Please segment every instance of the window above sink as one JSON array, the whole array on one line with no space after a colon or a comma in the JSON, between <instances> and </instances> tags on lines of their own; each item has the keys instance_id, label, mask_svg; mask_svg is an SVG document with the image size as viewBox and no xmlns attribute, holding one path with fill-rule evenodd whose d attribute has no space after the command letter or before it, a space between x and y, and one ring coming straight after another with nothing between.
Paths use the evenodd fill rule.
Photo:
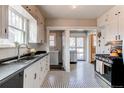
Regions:
<instances>
[{"instance_id":1,"label":"window above sink","mask_svg":"<svg viewBox=\"0 0 124 93\"><path fill-rule=\"evenodd\" d=\"M21 5L15 5L9 6L5 5L7 6L3 6L6 7L6 11L5 9L2 11L7 12L6 15L6 20L8 21L2 20L2 21L0 20L3 24L7 24L6 25L5 31L1 32L1 28L0 31L0 48L4 48L15 47L14 43L17 42L21 44L25 44L33 40L37 39L37 20L30 15ZM3 36L4 34L1 35L1 33L6 33L5 34L6 37L3 38ZM0 6L0 7L4 7L2 6ZM4 16L3 14L2 17Z\"/></svg>"}]
</instances>

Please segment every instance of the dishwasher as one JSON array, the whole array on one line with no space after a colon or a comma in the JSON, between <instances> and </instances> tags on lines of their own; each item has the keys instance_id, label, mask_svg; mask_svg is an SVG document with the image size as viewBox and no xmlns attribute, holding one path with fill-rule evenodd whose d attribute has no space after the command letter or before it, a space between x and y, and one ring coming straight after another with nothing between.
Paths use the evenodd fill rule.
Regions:
<instances>
[{"instance_id":1,"label":"dishwasher","mask_svg":"<svg viewBox=\"0 0 124 93\"><path fill-rule=\"evenodd\" d=\"M23 88L23 71L15 75L0 85L0 88Z\"/></svg>"}]
</instances>

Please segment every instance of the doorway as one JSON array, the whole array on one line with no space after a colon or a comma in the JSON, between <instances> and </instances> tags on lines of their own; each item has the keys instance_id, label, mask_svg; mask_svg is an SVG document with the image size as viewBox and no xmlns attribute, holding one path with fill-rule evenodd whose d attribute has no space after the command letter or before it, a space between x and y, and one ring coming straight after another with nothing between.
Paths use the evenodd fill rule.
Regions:
<instances>
[{"instance_id":1,"label":"doorway","mask_svg":"<svg viewBox=\"0 0 124 93\"><path fill-rule=\"evenodd\" d=\"M76 55L77 62L78 61L84 61L85 59L85 37L83 36L71 36L70 39L70 51L75 51Z\"/></svg>"},{"instance_id":2,"label":"doorway","mask_svg":"<svg viewBox=\"0 0 124 93\"><path fill-rule=\"evenodd\" d=\"M91 61L90 63L94 63L95 59L96 49L96 41L97 43L96 38L96 32L92 33L90 35L90 46L91 54L90 56L91 58L90 57Z\"/></svg>"},{"instance_id":3,"label":"doorway","mask_svg":"<svg viewBox=\"0 0 124 93\"><path fill-rule=\"evenodd\" d=\"M62 37L64 31L62 30L50 30L49 37L49 43L50 57L50 66L51 70L63 70L63 38L62 40L63 35Z\"/></svg>"}]
</instances>

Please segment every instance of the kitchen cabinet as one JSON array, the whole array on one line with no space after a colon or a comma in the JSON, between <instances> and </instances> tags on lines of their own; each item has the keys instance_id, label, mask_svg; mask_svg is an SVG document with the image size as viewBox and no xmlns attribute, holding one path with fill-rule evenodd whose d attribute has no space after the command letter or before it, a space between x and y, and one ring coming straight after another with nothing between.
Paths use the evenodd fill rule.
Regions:
<instances>
[{"instance_id":1,"label":"kitchen cabinet","mask_svg":"<svg viewBox=\"0 0 124 93\"><path fill-rule=\"evenodd\" d=\"M6 5L1 5L0 8L0 38L7 39L8 37L8 6Z\"/></svg>"},{"instance_id":2,"label":"kitchen cabinet","mask_svg":"<svg viewBox=\"0 0 124 93\"><path fill-rule=\"evenodd\" d=\"M42 22L38 22L37 25L38 32L38 36L37 39L39 43L44 43L45 41L45 37L44 24Z\"/></svg>"},{"instance_id":3,"label":"kitchen cabinet","mask_svg":"<svg viewBox=\"0 0 124 93\"><path fill-rule=\"evenodd\" d=\"M33 64L24 70L24 76L23 87L26 88L37 88L41 87L46 76L49 70L49 55L48 55L44 57Z\"/></svg>"},{"instance_id":4,"label":"kitchen cabinet","mask_svg":"<svg viewBox=\"0 0 124 93\"><path fill-rule=\"evenodd\" d=\"M111 39L110 37L110 41L117 40L122 40L123 39L124 31L123 32L124 26L124 22L122 21L124 18L124 6L116 6L112 8L109 12L109 17L110 15L109 20L109 31L111 32L109 32Z\"/></svg>"},{"instance_id":5,"label":"kitchen cabinet","mask_svg":"<svg viewBox=\"0 0 124 93\"><path fill-rule=\"evenodd\" d=\"M109 10L109 11L100 17L99 16L97 23L98 21L98 27L104 26L106 24L105 21L105 20L108 21L106 27L107 25L108 31L109 32L105 35L109 35L107 36L108 38L107 37L108 40L106 41L110 40L108 41L118 40L122 40L123 39L124 31L123 32L124 26L124 22L122 21L124 18L124 6L116 6L112 8ZM105 15L107 15L108 12L108 19Z\"/></svg>"},{"instance_id":6,"label":"kitchen cabinet","mask_svg":"<svg viewBox=\"0 0 124 93\"><path fill-rule=\"evenodd\" d=\"M109 30L111 34L110 37L111 35L110 41L118 40L118 14L117 7L112 8L109 12L110 16L109 25Z\"/></svg>"},{"instance_id":7,"label":"kitchen cabinet","mask_svg":"<svg viewBox=\"0 0 124 93\"><path fill-rule=\"evenodd\" d=\"M38 73L37 72L39 68L38 65L39 67L39 62L37 62L33 64L24 70L24 78L23 87L26 88L31 88L38 87ZM37 67L37 68L36 69L36 67Z\"/></svg>"},{"instance_id":8,"label":"kitchen cabinet","mask_svg":"<svg viewBox=\"0 0 124 93\"><path fill-rule=\"evenodd\" d=\"M98 18L97 23L98 28L98 32L101 32L101 37L97 38L97 43L98 41L97 46L97 50L96 48L97 52L98 53L100 54L107 53L105 54L109 53L109 49L110 50L108 46L105 46L106 43L111 40L112 37L109 28L110 30L109 26L110 28L109 23L110 19L109 12L106 12L106 13Z\"/></svg>"},{"instance_id":9,"label":"kitchen cabinet","mask_svg":"<svg viewBox=\"0 0 124 93\"><path fill-rule=\"evenodd\" d=\"M35 42L31 41L33 42L30 41L30 43L42 43L40 44L45 43L45 19L41 13L37 6L31 5L23 5L24 8L37 20L37 39L36 37L37 41ZM34 38L33 35L32 38Z\"/></svg>"},{"instance_id":10,"label":"kitchen cabinet","mask_svg":"<svg viewBox=\"0 0 124 93\"><path fill-rule=\"evenodd\" d=\"M118 12L119 15L118 22L119 20L118 24L119 22L118 26L119 24L118 35L120 36L118 36L120 40L123 40L124 38L123 39L124 33L124 20L123 22L124 18L124 6L120 5L122 6L118 6L119 11ZM119 12L120 12L120 13L119 14Z\"/></svg>"},{"instance_id":11,"label":"kitchen cabinet","mask_svg":"<svg viewBox=\"0 0 124 93\"><path fill-rule=\"evenodd\" d=\"M117 6L115 6L113 7L97 19L98 32L100 31L102 34L101 38L98 38L98 42L100 39L101 44L100 48L98 43L97 48L97 53L109 53L110 49L110 46L104 46L104 43L105 45L108 41L123 40L124 38L123 39L124 34L124 30L123 32L124 28L124 21L123 23L124 17L124 7L123 5L119 6L121 5Z\"/></svg>"}]
</instances>

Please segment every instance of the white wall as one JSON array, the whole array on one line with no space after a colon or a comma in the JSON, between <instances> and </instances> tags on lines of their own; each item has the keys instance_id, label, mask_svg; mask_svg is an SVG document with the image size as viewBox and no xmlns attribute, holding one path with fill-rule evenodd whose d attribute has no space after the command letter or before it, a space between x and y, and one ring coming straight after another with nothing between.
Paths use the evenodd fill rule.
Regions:
<instances>
[{"instance_id":1,"label":"white wall","mask_svg":"<svg viewBox=\"0 0 124 93\"><path fill-rule=\"evenodd\" d=\"M76 20L74 19L47 19L46 21L46 25L49 26L59 26L57 27L63 26L61 27L65 26L63 27L69 26L70 27L77 26L88 27L92 27L97 26L97 22L96 19L80 19L82 20L78 19Z\"/></svg>"},{"instance_id":2,"label":"white wall","mask_svg":"<svg viewBox=\"0 0 124 93\"><path fill-rule=\"evenodd\" d=\"M0 59L2 59L10 57L17 56L17 49L15 48L0 48ZM23 54L27 52L25 48L21 48L21 50L20 54Z\"/></svg>"}]
</instances>

